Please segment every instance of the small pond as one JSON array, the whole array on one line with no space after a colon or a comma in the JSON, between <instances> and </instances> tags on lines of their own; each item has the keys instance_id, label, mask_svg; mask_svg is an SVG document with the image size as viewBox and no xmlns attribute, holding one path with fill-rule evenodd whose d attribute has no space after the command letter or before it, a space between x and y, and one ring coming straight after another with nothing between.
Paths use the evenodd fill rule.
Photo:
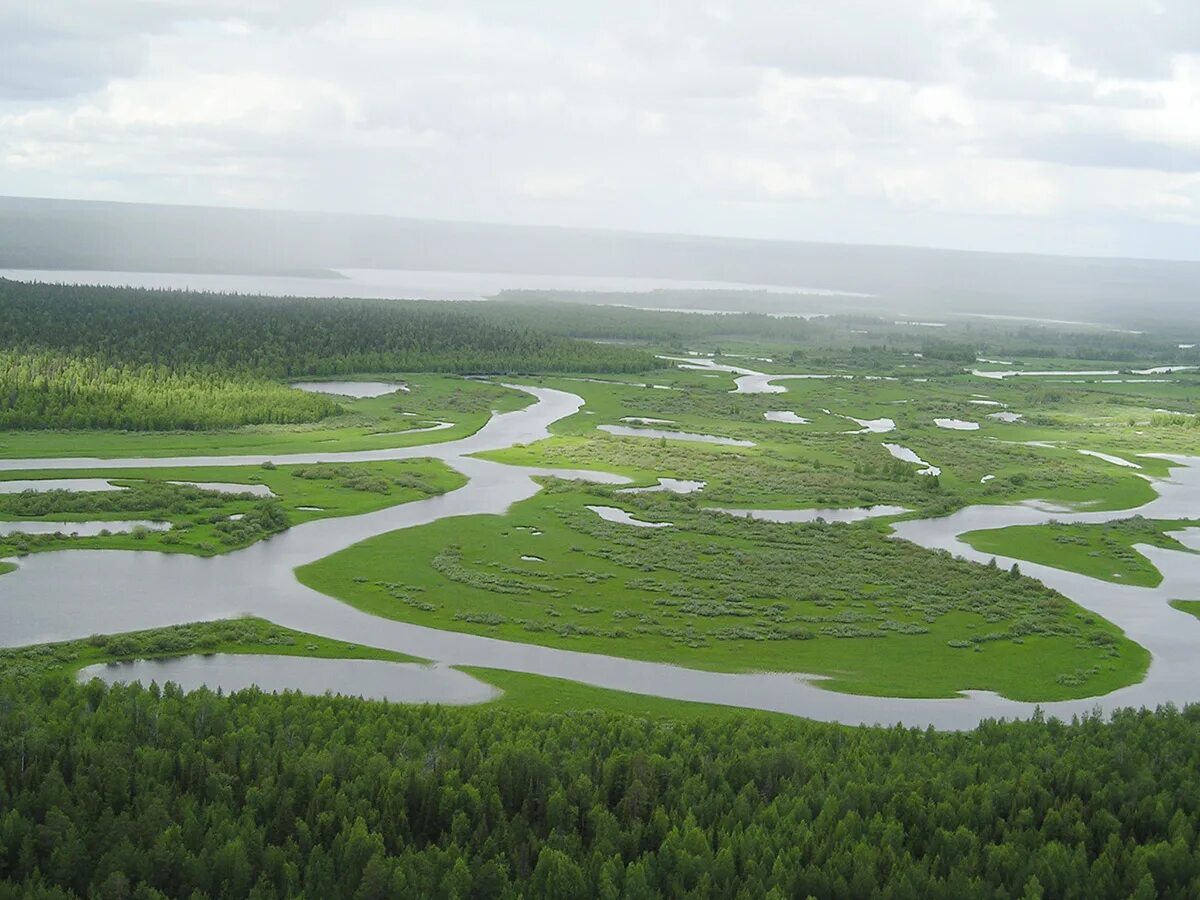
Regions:
<instances>
[{"instance_id":1,"label":"small pond","mask_svg":"<svg viewBox=\"0 0 1200 900\"><path fill-rule=\"evenodd\" d=\"M354 659L327 659L278 655L212 654L92 665L80 670L78 678L84 682L96 677L109 684L140 682L144 684L173 682L188 691L204 686L229 692L255 686L269 692L293 690L312 695L335 694L406 703L432 703L462 705L487 702L501 694L497 689L463 672L447 666Z\"/></svg>"},{"instance_id":2,"label":"small pond","mask_svg":"<svg viewBox=\"0 0 1200 900\"><path fill-rule=\"evenodd\" d=\"M315 382L293 382L290 387L307 392L328 394L358 399L378 397L400 391L408 391L407 384L392 382L355 381L319 381Z\"/></svg>"}]
</instances>

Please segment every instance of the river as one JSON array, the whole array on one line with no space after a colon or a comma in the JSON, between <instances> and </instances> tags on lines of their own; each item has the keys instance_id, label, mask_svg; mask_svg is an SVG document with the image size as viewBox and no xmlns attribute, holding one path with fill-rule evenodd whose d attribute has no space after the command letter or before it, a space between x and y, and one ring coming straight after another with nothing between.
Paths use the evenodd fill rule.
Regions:
<instances>
[{"instance_id":1,"label":"river","mask_svg":"<svg viewBox=\"0 0 1200 900\"><path fill-rule=\"evenodd\" d=\"M468 455L545 438L549 424L579 411L583 401L574 394L546 388L522 387L538 401L523 410L495 415L479 432L462 440L432 445L358 452L105 460L79 459L0 460L0 470L245 465L273 459L277 464L435 457L469 477L468 484L450 493L362 515L309 522L246 549L211 558L143 551L67 550L25 556L17 571L0 577L0 646L18 646L249 614L292 628L350 642L395 650L446 665L474 665L560 678L633 693L775 711L833 722L970 728L986 717L1030 717L1036 704L1008 700L986 692L969 692L957 699L900 699L843 694L819 688L820 677L789 673L729 674L518 643L373 617L299 584L292 570L377 534L461 515L500 513L540 490L532 476L550 474L616 484L625 480L614 475L502 465ZM1170 598L1200 598L1200 567L1190 554L1139 546L1165 576L1161 587L1150 589L1113 584L1022 561L1022 570L1118 625L1154 655L1146 680L1098 698L1039 704L1045 713L1062 717L1093 711L1200 699L1200 621L1167 605ZM1136 511L1067 513L1032 505L971 507L947 517L900 523L897 537L983 561L987 559L957 539L964 531L1050 521L1100 522L1139 513L1160 518L1185 518L1200 507L1200 459L1180 457L1171 478L1156 482L1160 497Z\"/></svg>"}]
</instances>

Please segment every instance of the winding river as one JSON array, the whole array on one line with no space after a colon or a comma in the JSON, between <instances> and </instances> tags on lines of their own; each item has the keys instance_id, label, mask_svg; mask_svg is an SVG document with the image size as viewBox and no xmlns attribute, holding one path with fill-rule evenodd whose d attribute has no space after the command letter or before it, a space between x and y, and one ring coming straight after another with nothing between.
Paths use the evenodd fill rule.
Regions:
<instances>
[{"instance_id":1,"label":"winding river","mask_svg":"<svg viewBox=\"0 0 1200 900\"><path fill-rule=\"evenodd\" d=\"M17 646L251 614L287 627L433 660L441 667L468 664L554 677L641 694L775 711L834 722L968 728L989 717L1029 717L1036 705L970 691L956 699L897 699L844 694L821 689L819 677L792 673L728 674L519 643L377 618L303 586L292 570L377 534L462 515L501 513L540 490L533 477L546 474L622 484L620 476L569 470L516 467L473 458L470 454L541 440L550 424L580 410L583 401L573 394L548 388L520 387L538 401L523 410L495 415L478 433L458 441L405 448L333 453L99 460L89 459L0 460L0 471L102 467L106 469L257 464L269 458L278 464L435 457L469 477L467 485L450 493L358 516L311 521L246 549L211 558L143 551L69 550L36 554L20 559L18 571L0 577L0 646ZM1200 566L1190 554L1139 546L1165 576L1161 587L1150 589L1116 585L1023 561L1021 569L1121 627L1154 655L1146 680L1096 699L1039 704L1045 713L1062 717L1093 711L1200 699L1200 621L1169 606L1167 600L1200 598ZM1069 513L1033 505L971 507L947 517L900 523L898 537L981 561L988 559L957 539L963 531L1050 521L1099 522L1139 513L1160 518L1185 518L1200 507L1200 459L1178 458L1171 478L1156 483L1160 497L1138 510ZM367 694L405 696L402 685L389 694L375 676Z\"/></svg>"}]
</instances>

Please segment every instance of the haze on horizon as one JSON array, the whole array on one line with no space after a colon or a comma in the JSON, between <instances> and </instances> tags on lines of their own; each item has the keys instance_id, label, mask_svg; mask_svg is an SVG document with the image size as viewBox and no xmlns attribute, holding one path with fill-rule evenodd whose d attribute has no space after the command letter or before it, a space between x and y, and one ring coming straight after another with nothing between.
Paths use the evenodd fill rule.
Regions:
<instances>
[{"instance_id":1,"label":"haze on horizon","mask_svg":"<svg viewBox=\"0 0 1200 900\"><path fill-rule=\"evenodd\" d=\"M0 195L372 213L406 217L794 240L934 246L978 250L1200 259L1200 9L1185 0L992 0L919 0L901 5L872 0L827 3L743 2L561 5L303 0L295 2L101 0L87 5L55 0L0 8Z\"/></svg>"}]
</instances>

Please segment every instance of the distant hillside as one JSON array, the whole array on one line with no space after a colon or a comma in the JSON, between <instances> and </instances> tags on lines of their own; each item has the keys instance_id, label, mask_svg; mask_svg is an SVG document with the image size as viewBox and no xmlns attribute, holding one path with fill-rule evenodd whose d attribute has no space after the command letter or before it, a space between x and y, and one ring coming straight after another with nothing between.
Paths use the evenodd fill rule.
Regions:
<instances>
[{"instance_id":1,"label":"distant hillside","mask_svg":"<svg viewBox=\"0 0 1200 900\"><path fill-rule=\"evenodd\" d=\"M0 268L85 269L306 275L335 278L338 268L380 268L679 278L808 287L868 293L899 314L951 312L994 313L1109 322L1137 327L1147 322L1199 320L1200 263L979 253L915 248L751 240L590 230L427 221L387 217L11 198L0 198Z\"/></svg>"}]
</instances>

